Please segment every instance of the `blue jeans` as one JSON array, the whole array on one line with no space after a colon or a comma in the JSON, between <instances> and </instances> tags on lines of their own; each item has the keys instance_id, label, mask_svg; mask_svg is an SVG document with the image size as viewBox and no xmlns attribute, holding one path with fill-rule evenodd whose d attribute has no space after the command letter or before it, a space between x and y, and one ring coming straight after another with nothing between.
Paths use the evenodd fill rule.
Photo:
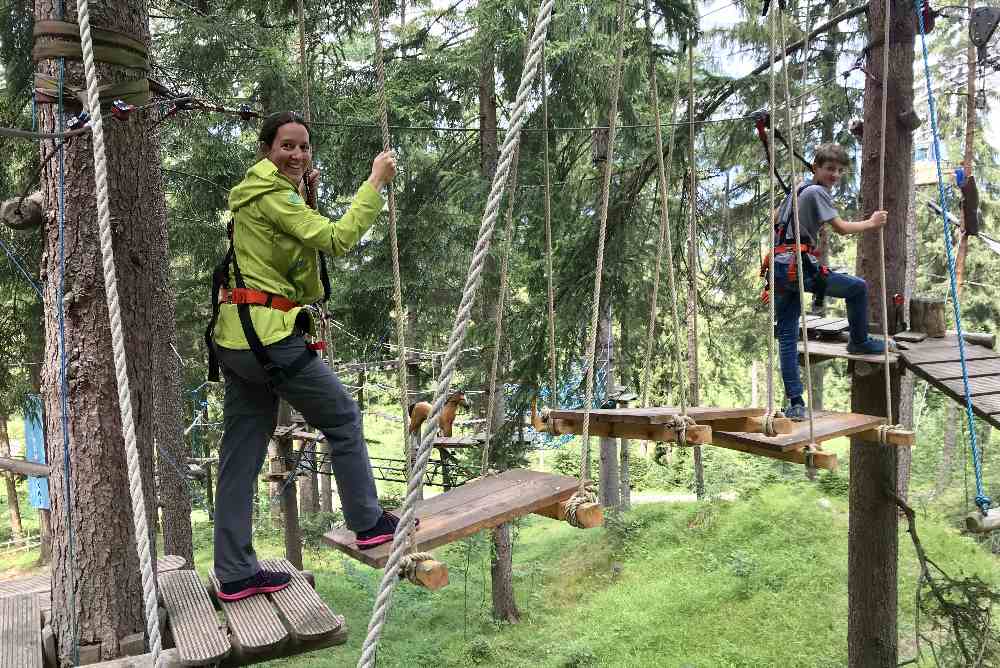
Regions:
<instances>
[{"instance_id":1,"label":"blue jeans","mask_svg":"<svg viewBox=\"0 0 1000 668\"><path fill-rule=\"evenodd\" d=\"M791 265L775 262L775 312L777 324L776 331L779 344L779 357L786 398L791 399L803 395L803 385L799 371L797 345L799 334L801 306L798 291L797 279L788 280L788 270ZM826 296L845 298L851 343L862 343L868 339L867 284L863 279L846 274L831 272L827 275ZM804 279L805 291L812 293L815 289L815 280L805 274Z\"/></svg>"}]
</instances>

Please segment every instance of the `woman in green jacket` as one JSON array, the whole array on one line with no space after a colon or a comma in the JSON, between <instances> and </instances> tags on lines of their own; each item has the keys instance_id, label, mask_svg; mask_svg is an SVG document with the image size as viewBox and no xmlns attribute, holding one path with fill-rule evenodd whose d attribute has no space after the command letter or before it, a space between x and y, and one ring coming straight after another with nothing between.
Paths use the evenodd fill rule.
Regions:
<instances>
[{"instance_id":1,"label":"woman in green jacket","mask_svg":"<svg viewBox=\"0 0 1000 668\"><path fill-rule=\"evenodd\" d=\"M220 599L233 600L286 588L290 575L260 569L252 544L251 510L255 483L266 456L268 443L276 426L279 397L288 401L312 426L323 432L330 446L333 471L347 527L356 532L359 548L366 549L391 540L399 519L380 508L357 405L331 369L311 349L306 337L315 332L308 306L325 298L323 254L342 255L355 245L374 222L384 203L380 191L396 174L395 156L387 151L374 158L370 177L361 185L347 213L336 222L315 211L319 172L312 168L308 126L298 114L285 112L268 116L259 133L261 158L230 193L229 203L233 218L232 244L225 271L225 285L218 293L220 303L211 338L225 377L224 430L221 445L214 538L216 574L221 584Z\"/></svg>"}]
</instances>

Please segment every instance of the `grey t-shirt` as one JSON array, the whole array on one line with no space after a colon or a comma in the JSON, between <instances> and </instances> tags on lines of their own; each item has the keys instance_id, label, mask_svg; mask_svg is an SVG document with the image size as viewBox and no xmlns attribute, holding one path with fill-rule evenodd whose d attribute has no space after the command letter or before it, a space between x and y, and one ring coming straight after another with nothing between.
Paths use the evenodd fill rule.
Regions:
<instances>
[{"instance_id":1,"label":"grey t-shirt","mask_svg":"<svg viewBox=\"0 0 1000 668\"><path fill-rule=\"evenodd\" d=\"M833 203L831 192L825 187L817 184L808 184L799 195L799 216L800 238L803 244L815 245L819 239L819 232L822 226L836 218L839 214ZM785 232L784 241L788 243L794 243L795 236L791 195L785 198L779 210L779 220L785 224Z\"/></svg>"}]
</instances>

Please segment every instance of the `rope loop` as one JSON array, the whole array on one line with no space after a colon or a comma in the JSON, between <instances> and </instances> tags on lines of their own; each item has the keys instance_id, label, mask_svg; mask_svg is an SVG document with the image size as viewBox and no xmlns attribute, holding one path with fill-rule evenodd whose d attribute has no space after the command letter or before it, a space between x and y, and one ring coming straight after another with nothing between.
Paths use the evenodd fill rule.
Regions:
<instances>
[{"instance_id":1,"label":"rope loop","mask_svg":"<svg viewBox=\"0 0 1000 668\"><path fill-rule=\"evenodd\" d=\"M811 480L815 475L816 471L815 458L816 453L822 450L817 442L811 442L806 447L804 452L805 458L805 464L807 471L807 475Z\"/></svg>"},{"instance_id":2,"label":"rope loop","mask_svg":"<svg viewBox=\"0 0 1000 668\"><path fill-rule=\"evenodd\" d=\"M596 488L590 481L582 485L567 502L566 513L566 521L572 526L576 528L584 528L579 522L577 516L578 509L585 503L596 503L599 499Z\"/></svg>"},{"instance_id":3,"label":"rope loop","mask_svg":"<svg viewBox=\"0 0 1000 668\"><path fill-rule=\"evenodd\" d=\"M992 503L990 498L984 494L978 494L975 499L975 503L980 510L983 517L986 517L990 508L991 508Z\"/></svg>"},{"instance_id":4,"label":"rope loop","mask_svg":"<svg viewBox=\"0 0 1000 668\"><path fill-rule=\"evenodd\" d=\"M425 561L433 560L434 558L432 554L428 552L413 552L403 556L400 562L399 579L405 579L411 583L419 586L422 584L417 578L417 570L420 564Z\"/></svg>"},{"instance_id":5,"label":"rope loop","mask_svg":"<svg viewBox=\"0 0 1000 668\"><path fill-rule=\"evenodd\" d=\"M763 416L764 425L763 423L764 436L773 437L778 435L774 423L775 419L782 418L786 418L783 412L779 410L775 411L770 411Z\"/></svg>"},{"instance_id":6,"label":"rope loop","mask_svg":"<svg viewBox=\"0 0 1000 668\"><path fill-rule=\"evenodd\" d=\"M687 445L687 438L686 436L688 428L697 424L694 419L687 415L673 415L672 428L674 429L676 436L678 445L683 446Z\"/></svg>"},{"instance_id":7,"label":"rope loop","mask_svg":"<svg viewBox=\"0 0 1000 668\"><path fill-rule=\"evenodd\" d=\"M905 427L901 424L884 424L877 427L877 431L879 440L878 441L880 445L885 445L889 443L888 438L889 434L894 431L903 429Z\"/></svg>"}]
</instances>

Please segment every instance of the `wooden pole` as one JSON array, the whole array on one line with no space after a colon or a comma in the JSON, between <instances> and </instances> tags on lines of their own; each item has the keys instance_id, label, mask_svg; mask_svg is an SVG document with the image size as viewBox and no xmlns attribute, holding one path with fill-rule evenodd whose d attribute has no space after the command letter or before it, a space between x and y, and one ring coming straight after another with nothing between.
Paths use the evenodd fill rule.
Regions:
<instances>
[{"instance_id":1,"label":"wooden pole","mask_svg":"<svg viewBox=\"0 0 1000 668\"><path fill-rule=\"evenodd\" d=\"M976 124L976 84L977 58L976 49L967 35L969 42L966 50L967 62L965 146L963 164L966 179L972 175L974 164ZM960 238L959 247L956 259L956 292L961 295L968 244L967 223L965 219L965 210L963 206L959 234ZM968 0L969 16L975 9L975 0Z\"/></svg>"},{"instance_id":2,"label":"wooden pole","mask_svg":"<svg viewBox=\"0 0 1000 668\"><path fill-rule=\"evenodd\" d=\"M302 537L298 514L297 486L294 480L287 484L279 483L281 491L280 501L284 530L285 557L299 570L303 569L302 550ZM293 455L292 439L288 436L276 440L276 448L278 457L287 464L282 469L290 468ZM281 400L279 411L278 425L286 425L291 423L291 409L287 402Z\"/></svg>"},{"instance_id":3,"label":"wooden pole","mask_svg":"<svg viewBox=\"0 0 1000 668\"><path fill-rule=\"evenodd\" d=\"M881 0L871 4L869 41L882 41L888 2L891 2L890 48L879 46L872 49L869 61L871 72L882 72L883 58L888 58L888 78L868 76L865 85L862 166L862 215L868 216L879 207L879 164L882 127L882 95L888 95L885 146L884 208L888 211L888 221L884 230L886 285L881 285L879 267L879 238L876 232L863 233L858 240L858 273L869 285L868 309L872 322L880 319L882 294L891 295L904 292L906 266L905 226L912 166L912 130L897 123L898 111L913 109L913 73L914 21L912 7L907 0ZM896 668L898 661L898 574L898 515L895 499L897 484L897 447L876 446L853 436L850 454L850 510L848 548L848 663L853 668ZM883 374L853 375L851 410L857 414L886 415L886 395ZM900 369L896 365L890 378L892 414L900 415ZM895 333L894 322L889 322L889 333Z\"/></svg>"}]
</instances>

